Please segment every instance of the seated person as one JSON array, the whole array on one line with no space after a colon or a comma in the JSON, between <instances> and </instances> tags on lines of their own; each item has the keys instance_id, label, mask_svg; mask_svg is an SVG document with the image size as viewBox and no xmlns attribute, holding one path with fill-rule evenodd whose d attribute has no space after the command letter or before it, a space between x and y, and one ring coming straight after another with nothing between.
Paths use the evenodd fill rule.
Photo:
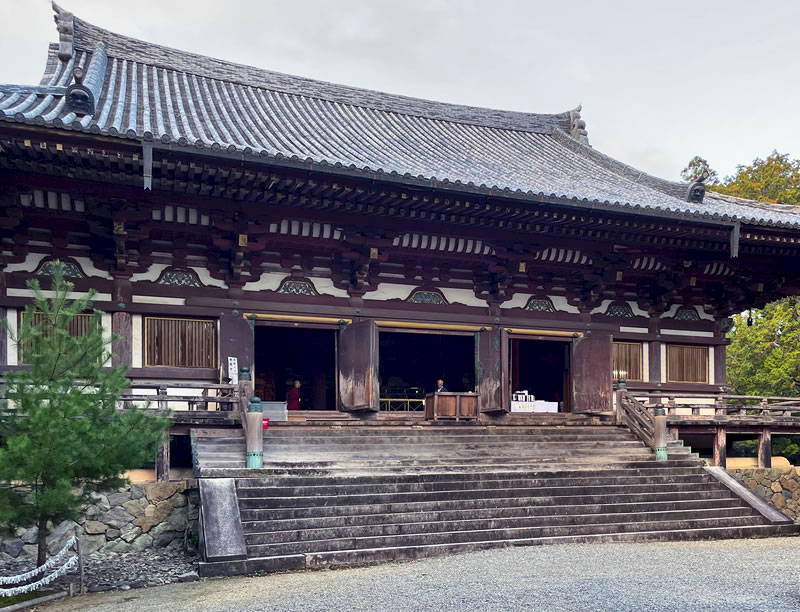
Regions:
<instances>
[{"instance_id":1,"label":"seated person","mask_svg":"<svg viewBox=\"0 0 800 612\"><path fill-rule=\"evenodd\" d=\"M444 387L444 383L443 379L439 378L436 382L437 387L435 391L436 393L447 392L449 391Z\"/></svg>"}]
</instances>

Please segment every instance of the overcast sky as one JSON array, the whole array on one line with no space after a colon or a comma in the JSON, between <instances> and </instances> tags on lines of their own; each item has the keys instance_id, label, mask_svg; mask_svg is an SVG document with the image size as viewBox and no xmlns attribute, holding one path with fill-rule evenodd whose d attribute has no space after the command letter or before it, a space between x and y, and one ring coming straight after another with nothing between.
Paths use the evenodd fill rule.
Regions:
<instances>
[{"instance_id":1,"label":"overcast sky","mask_svg":"<svg viewBox=\"0 0 800 612\"><path fill-rule=\"evenodd\" d=\"M272 70L395 93L449 102L531 112L561 112L582 104L591 144L600 151L646 171L674 180L693 154L705 156L721 175L731 174L737 164L768 155L774 149L800 158L800 34L800 2L761 0L630 1L562 0L554 3L531 0L185 0L59 0L63 8L96 25L151 42ZM39 83L49 42L58 40L49 0L0 0L0 83Z\"/></svg>"}]
</instances>

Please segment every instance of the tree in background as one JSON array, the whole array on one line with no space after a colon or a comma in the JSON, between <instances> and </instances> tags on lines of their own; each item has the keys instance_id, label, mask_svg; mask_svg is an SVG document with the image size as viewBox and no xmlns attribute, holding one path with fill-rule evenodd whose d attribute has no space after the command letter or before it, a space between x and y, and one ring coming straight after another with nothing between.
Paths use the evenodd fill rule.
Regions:
<instances>
[{"instance_id":1,"label":"tree in background","mask_svg":"<svg viewBox=\"0 0 800 612\"><path fill-rule=\"evenodd\" d=\"M707 160L699 156L695 156L690 160L685 168L681 172L681 178L685 181L690 183L695 181L705 173L707 173L706 185L710 186L718 184L718 172L712 168Z\"/></svg>"},{"instance_id":2,"label":"tree in background","mask_svg":"<svg viewBox=\"0 0 800 612\"><path fill-rule=\"evenodd\" d=\"M51 266L52 298L45 298L36 279L28 282L35 295L34 303L25 309L15 340L22 358L30 367L24 370L6 372L6 388L0 420L0 527L9 528L38 526L38 566L46 561L48 528L65 520L76 520L91 501L93 493L115 489L126 483L121 474L126 470L140 467L153 458L157 444L163 440L167 421L164 415L153 416L144 410L133 408L125 412L117 411L117 399L129 385L124 367L109 367L111 338L104 337L101 322L102 312L95 310L86 318L94 292L84 299L68 300L74 286L64 279L63 263L54 262Z\"/></svg>"},{"instance_id":3,"label":"tree in background","mask_svg":"<svg viewBox=\"0 0 800 612\"><path fill-rule=\"evenodd\" d=\"M729 335L731 342L727 352L728 380L735 394L749 395L800 396L800 299L792 297L769 304L763 309L734 316L734 326ZM773 151L766 159L756 158L750 165L739 165L733 175L717 181L718 175L703 158L695 156L680 175L689 183L706 169L714 180L707 181L708 190L753 200L789 204L800 204L800 160L791 160L788 155ZM794 466L800 464L800 437L773 439L773 454L786 457ZM734 450L754 456L757 452L757 442L734 442ZM752 326L746 323L752 316Z\"/></svg>"}]
</instances>

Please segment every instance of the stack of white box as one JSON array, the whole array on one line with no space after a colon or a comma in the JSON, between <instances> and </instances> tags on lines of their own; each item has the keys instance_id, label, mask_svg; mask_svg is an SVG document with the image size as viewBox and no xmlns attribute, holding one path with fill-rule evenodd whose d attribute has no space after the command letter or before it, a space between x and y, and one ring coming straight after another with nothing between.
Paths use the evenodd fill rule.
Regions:
<instances>
[{"instance_id":1,"label":"stack of white box","mask_svg":"<svg viewBox=\"0 0 800 612\"><path fill-rule=\"evenodd\" d=\"M527 390L520 390L512 393L511 410L513 412L536 412L536 403L534 395L529 394Z\"/></svg>"}]
</instances>

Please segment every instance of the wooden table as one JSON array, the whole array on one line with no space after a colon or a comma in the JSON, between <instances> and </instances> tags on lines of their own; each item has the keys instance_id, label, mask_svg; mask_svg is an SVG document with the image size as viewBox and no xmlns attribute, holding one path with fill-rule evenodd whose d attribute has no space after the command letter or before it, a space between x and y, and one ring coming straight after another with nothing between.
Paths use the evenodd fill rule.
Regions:
<instances>
[{"instance_id":1,"label":"wooden table","mask_svg":"<svg viewBox=\"0 0 800 612\"><path fill-rule=\"evenodd\" d=\"M426 394L425 401L425 416L427 420L452 419L457 421L464 420L477 419L478 415L478 394L465 392L441 392Z\"/></svg>"}]
</instances>

